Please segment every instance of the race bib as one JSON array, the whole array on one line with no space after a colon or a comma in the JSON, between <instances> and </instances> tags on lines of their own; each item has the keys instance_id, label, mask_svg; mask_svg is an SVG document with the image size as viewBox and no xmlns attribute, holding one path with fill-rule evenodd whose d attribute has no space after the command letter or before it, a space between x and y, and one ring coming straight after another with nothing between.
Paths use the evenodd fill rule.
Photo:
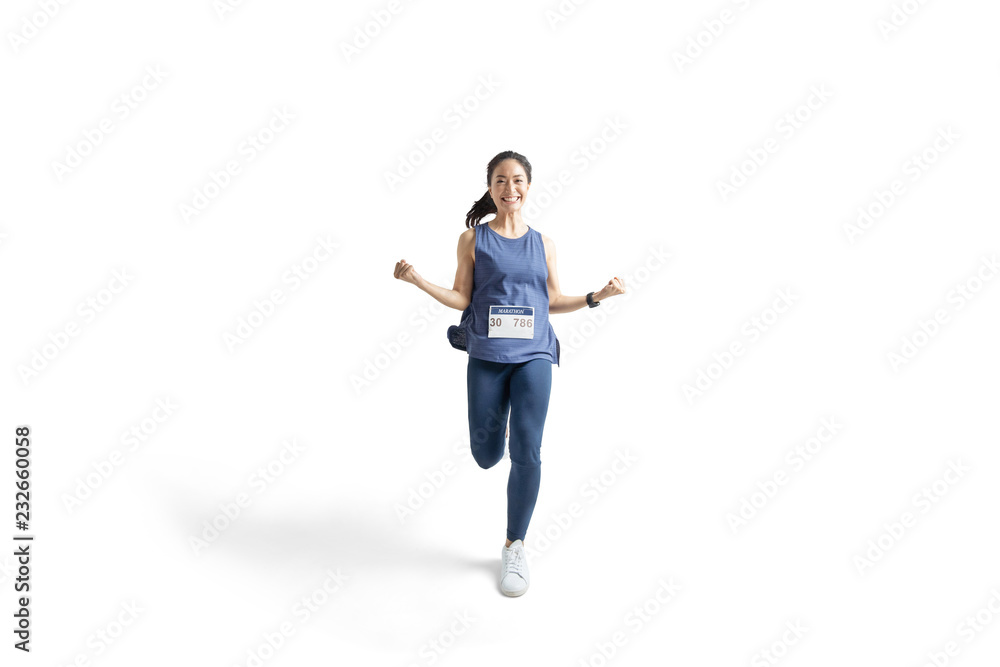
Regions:
<instances>
[{"instance_id":1,"label":"race bib","mask_svg":"<svg viewBox=\"0 0 1000 667\"><path fill-rule=\"evenodd\" d=\"M534 328L533 323L534 316L532 307L506 306L489 306L489 323L488 338L510 338L533 339Z\"/></svg>"}]
</instances>

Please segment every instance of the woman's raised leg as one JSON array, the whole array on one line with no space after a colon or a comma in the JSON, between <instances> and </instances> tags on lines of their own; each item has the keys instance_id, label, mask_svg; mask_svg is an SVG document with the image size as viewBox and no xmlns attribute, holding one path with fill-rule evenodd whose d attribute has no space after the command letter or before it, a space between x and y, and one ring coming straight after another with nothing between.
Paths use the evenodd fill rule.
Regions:
<instances>
[{"instance_id":1,"label":"woman's raised leg","mask_svg":"<svg viewBox=\"0 0 1000 667\"><path fill-rule=\"evenodd\" d=\"M470 446L476 462L483 468L490 468L503 459L507 418L510 407L510 392L509 381L513 365L486 361L469 356L467 375L468 410L470 433Z\"/></svg>"}]
</instances>

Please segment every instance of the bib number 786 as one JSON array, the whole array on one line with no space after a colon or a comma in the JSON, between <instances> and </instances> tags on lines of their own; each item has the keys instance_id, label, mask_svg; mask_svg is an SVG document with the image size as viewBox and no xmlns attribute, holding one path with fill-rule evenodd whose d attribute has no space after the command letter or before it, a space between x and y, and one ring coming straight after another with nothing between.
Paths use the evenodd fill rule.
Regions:
<instances>
[{"instance_id":1,"label":"bib number 786","mask_svg":"<svg viewBox=\"0 0 1000 667\"><path fill-rule=\"evenodd\" d=\"M510 338L533 339L534 326L533 328L534 311L533 307L505 306L489 306L489 338Z\"/></svg>"}]
</instances>

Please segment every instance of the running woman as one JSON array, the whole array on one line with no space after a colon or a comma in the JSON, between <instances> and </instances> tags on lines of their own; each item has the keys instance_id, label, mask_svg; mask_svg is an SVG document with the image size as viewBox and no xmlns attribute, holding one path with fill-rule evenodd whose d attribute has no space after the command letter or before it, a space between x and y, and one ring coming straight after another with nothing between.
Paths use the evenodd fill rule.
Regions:
<instances>
[{"instance_id":1,"label":"running woman","mask_svg":"<svg viewBox=\"0 0 1000 667\"><path fill-rule=\"evenodd\" d=\"M584 307L597 307L602 300L625 292L624 280L615 276L599 290L583 296L568 296L561 293L556 270L556 249L552 240L526 224L521 215L531 185L531 165L523 155L509 150L496 155L487 166L487 190L466 215L466 231L459 236L457 253L458 265L453 289L447 289L424 280L404 258L395 264L394 277L417 286L444 305L463 312L459 325L448 328L447 337L453 347L468 352L467 383L470 446L476 462L486 470L502 460L505 446L504 428L509 438L511 466L508 480L506 543L502 550L500 581L501 593L518 597L527 590L529 578L523 542L536 502L540 481L540 449L551 389L551 364L559 364L560 344L549 321L549 314L569 313ZM481 224L483 216L495 214L493 219Z\"/></svg>"}]
</instances>

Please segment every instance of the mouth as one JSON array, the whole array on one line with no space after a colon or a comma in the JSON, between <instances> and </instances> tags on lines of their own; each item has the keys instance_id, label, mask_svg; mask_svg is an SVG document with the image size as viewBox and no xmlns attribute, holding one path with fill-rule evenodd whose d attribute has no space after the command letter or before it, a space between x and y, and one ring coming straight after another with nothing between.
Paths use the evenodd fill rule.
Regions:
<instances>
[{"instance_id":1,"label":"mouth","mask_svg":"<svg viewBox=\"0 0 1000 667\"><path fill-rule=\"evenodd\" d=\"M514 196L510 197L503 197L502 200L503 201L507 203L513 203L520 200L520 196Z\"/></svg>"}]
</instances>

